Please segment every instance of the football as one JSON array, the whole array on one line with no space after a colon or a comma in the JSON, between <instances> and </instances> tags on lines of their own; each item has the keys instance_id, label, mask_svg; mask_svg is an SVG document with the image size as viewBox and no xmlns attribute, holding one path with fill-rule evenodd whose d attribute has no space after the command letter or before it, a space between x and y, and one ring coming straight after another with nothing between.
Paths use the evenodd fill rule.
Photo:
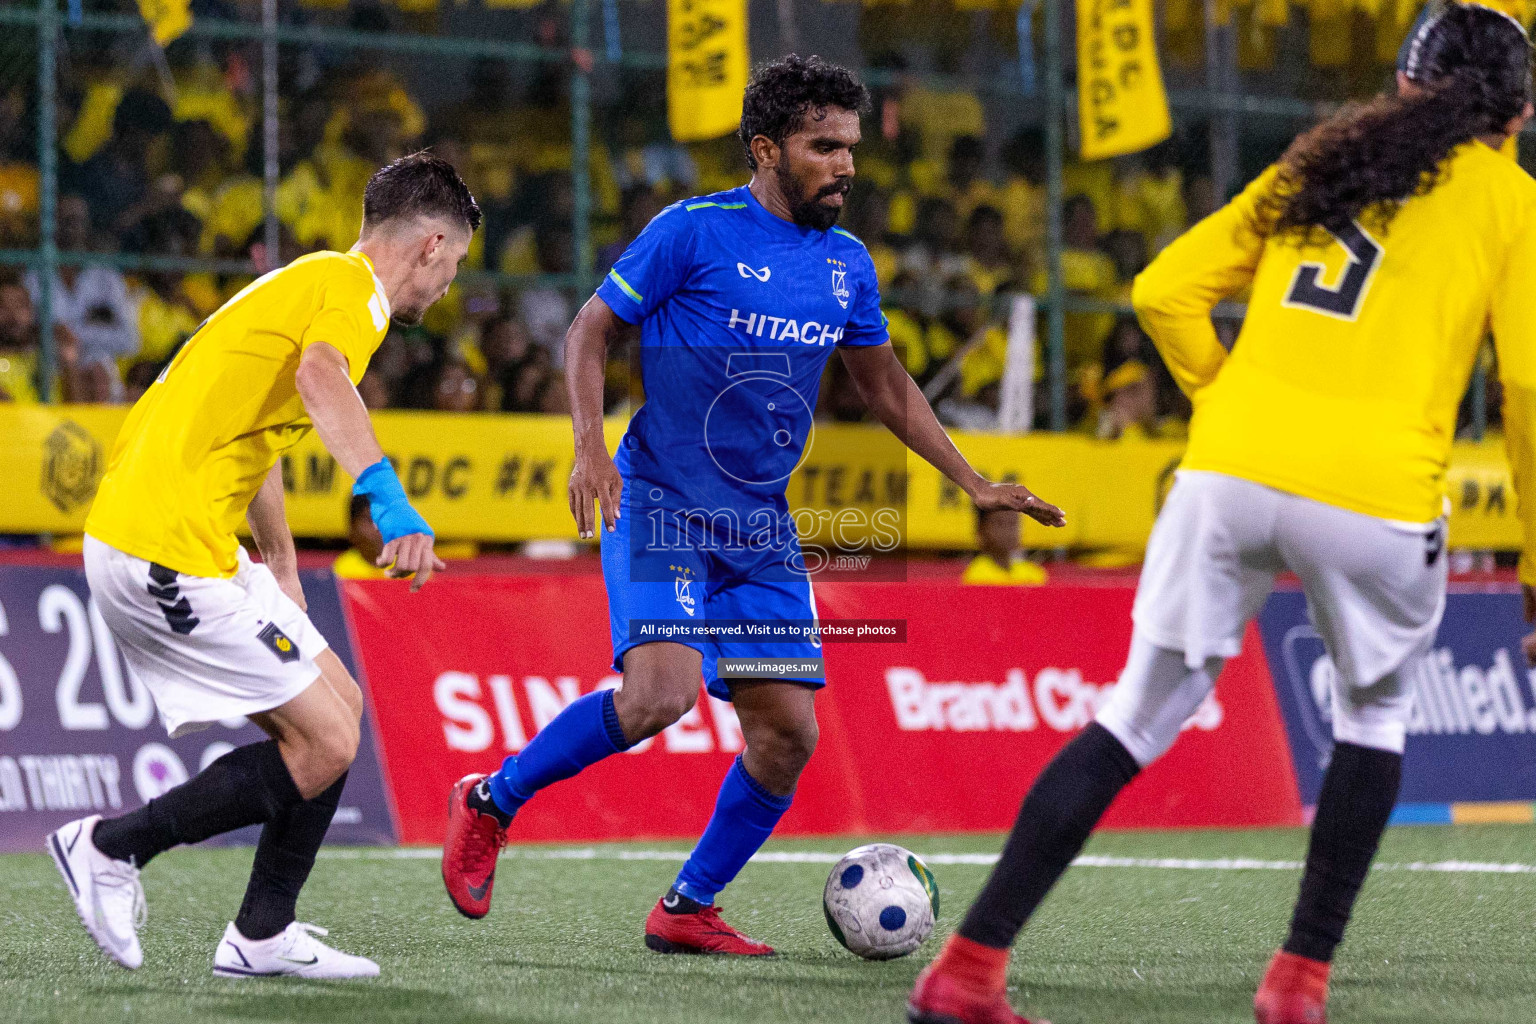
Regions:
<instances>
[{"instance_id":1,"label":"football","mask_svg":"<svg viewBox=\"0 0 1536 1024\"><path fill-rule=\"evenodd\" d=\"M829 929L840 944L853 953L867 960L886 960L902 957L916 950L932 933L941 901L933 873L914 853L893 844L876 843L855 848L840 860L833 869L824 889L824 912Z\"/></svg>"}]
</instances>

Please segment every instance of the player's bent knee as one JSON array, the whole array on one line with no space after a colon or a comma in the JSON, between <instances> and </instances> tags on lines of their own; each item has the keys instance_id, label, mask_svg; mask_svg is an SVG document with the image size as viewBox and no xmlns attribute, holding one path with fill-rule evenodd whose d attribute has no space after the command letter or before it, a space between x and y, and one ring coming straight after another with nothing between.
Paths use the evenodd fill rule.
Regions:
<instances>
[{"instance_id":1,"label":"player's bent knee","mask_svg":"<svg viewBox=\"0 0 1536 1024\"><path fill-rule=\"evenodd\" d=\"M698 686L690 680L665 680L641 677L631 678L630 673L626 673L624 685L615 695L615 709L627 739L631 742L638 742L656 735L688 714L697 702Z\"/></svg>"},{"instance_id":2,"label":"player's bent knee","mask_svg":"<svg viewBox=\"0 0 1536 1024\"><path fill-rule=\"evenodd\" d=\"M311 751L309 779L314 793L304 792L306 800L323 791L349 770L355 759L360 736L356 729L348 730L337 729L336 734L327 737ZM300 783L301 792L307 788Z\"/></svg>"},{"instance_id":3,"label":"player's bent knee","mask_svg":"<svg viewBox=\"0 0 1536 1024\"><path fill-rule=\"evenodd\" d=\"M696 692L661 691L650 698L643 707L641 717L642 729L647 737L656 735L681 719L693 709L697 699Z\"/></svg>"},{"instance_id":4,"label":"player's bent knee","mask_svg":"<svg viewBox=\"0 0 1536 1024\"><path fill-rule=\"evenodd\" d=\"M813 756L819 739L819 727L813 718L802 722L796 722L751 729L745 737L747 747L763 760L771 764L778 773L798 776Z\"/></svg>"}]
</instances>

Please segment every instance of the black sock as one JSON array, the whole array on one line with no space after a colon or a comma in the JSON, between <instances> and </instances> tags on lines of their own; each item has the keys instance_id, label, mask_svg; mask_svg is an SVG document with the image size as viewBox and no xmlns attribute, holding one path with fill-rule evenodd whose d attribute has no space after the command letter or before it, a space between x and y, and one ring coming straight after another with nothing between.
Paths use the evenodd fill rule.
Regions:
<instances>
[{"instance_id":1,"label":"black sock","mask_svg":"<svg viewBox=\"0 0 1536 1024\"><path fill-rule=\"evenodd\" d=\"M191 780L148 802L144 807L119 818L101 821L94 832L94 843L101 852L118 860L129 860L141 868L156 855L178 844L190 844L252 824L266 822L302 798L281 756L277 742L270 740L236 748L219 758Z\"/></svg>"},{"instance_id":2,"label":"black sock","mask_svg":"<svg viewBox=\"0 0 1536 1024\"><path fill-rule=\"evenodd\" d=\"M1034 783L1025 800L997 865L958 930L964 938L998 949L1010 947L1023 925L1081 849L1096 824L1124 786L1136 776L1140 766L1115 736L1094 722L1059 752Z\"/></svg>"},{"instance_id":3,"label":"black sock","mask_svg":"<svg viewBox=\"0 0 1536 1024\"><path fill-rule=\"evenodd\" d=\"M705 906L689 897L683 895L675 888L670 888L662 902L663 910L669 914L693 914L701 912Z\"/></svg>"},{"instance_id":4,"label":"black sock","mask_svg":"<svg viewBox=\"0 0 1536 1024\"><path fill-rule=\"evenodd\" d=\"M477 785L471 789L467 797L467 804L470 808L479 812L493 816L503 829L509 827L513 819L513 815L508 814L497 806L491 796L487 780L483 780Z\"/></svg>"},{"instance_id":5,"label":"black sock","mask_svg":"<svg viewBox=\"0 0 1536 1024\"><path fill-rule=\"evenodd\" d=\"M1319 961L1330 962L1340 942L1394 806L1400 786L1402 755L1339 741L1326 772L1311 833L1306 865L1285 951Z\"/></svg>"},{"instance_id":6,"label":"black sock","mask_svg":"<svg viewBox=\"0 0 1536 1024\"><path fill-rule=\"evenodd\" d=\"M311 800L294 804L265 824L258 844L246 893L234 923L243 936L252 940L262 940L277 935L295 920L298 895L313 867L315 859L338 805L348 774L344 773L332 786Z\"/></svg>"}]
</instances>

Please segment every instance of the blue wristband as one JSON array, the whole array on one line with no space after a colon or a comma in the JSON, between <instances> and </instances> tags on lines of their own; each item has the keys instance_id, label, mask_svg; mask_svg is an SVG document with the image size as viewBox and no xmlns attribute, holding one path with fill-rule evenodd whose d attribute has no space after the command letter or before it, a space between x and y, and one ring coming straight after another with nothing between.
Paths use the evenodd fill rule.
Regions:
<instances>
[{"instance_id":1,"label":"blue wristband","mask_svg":"<svg viewBox=\"0 0 1536 1024\"><path fill-rule=\"evenodd\" d=\"M385 544L401 537L418 533L433 535L433 530L409 502L402 485L391 463L385 458L365 469L358 477L353 489L353 494L367 496L372 518Z\"/></svg>"}]
</instances>

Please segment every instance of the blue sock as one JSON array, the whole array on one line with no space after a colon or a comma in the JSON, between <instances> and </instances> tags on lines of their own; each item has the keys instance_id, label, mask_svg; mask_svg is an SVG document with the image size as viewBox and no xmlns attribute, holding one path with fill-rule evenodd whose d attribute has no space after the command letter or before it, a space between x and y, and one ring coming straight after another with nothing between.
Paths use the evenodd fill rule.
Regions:
<instances>
[{"instance_id":1,"label":"blue sock","mask_svg":"<svg viewBox=\"0 0 1536 1024\"><path fill-rule=\"evenodd\" d=\"M604 689L584 696L573 702L531 740L521 752L507 757L499 770L487 779L492 802L504 813L512 815L536 792L554 782L574 776L591 764L628 748L614 705L613 691Z\"/></svg>"},{"instance_id":2,"label":"blue sock","mask_svg":"<svg viewBox=\"0 0 1536 1024\"><path fill-rule=\"evenodd\" d=\"M681 895L705 905L712 904L716 894L732 881L752 856L767 840L792 801L792 796L775 796L749 775L738 756L721 786L714 811L703 835L677 877L674 887Z\"/></svg>"}]
</instances>

